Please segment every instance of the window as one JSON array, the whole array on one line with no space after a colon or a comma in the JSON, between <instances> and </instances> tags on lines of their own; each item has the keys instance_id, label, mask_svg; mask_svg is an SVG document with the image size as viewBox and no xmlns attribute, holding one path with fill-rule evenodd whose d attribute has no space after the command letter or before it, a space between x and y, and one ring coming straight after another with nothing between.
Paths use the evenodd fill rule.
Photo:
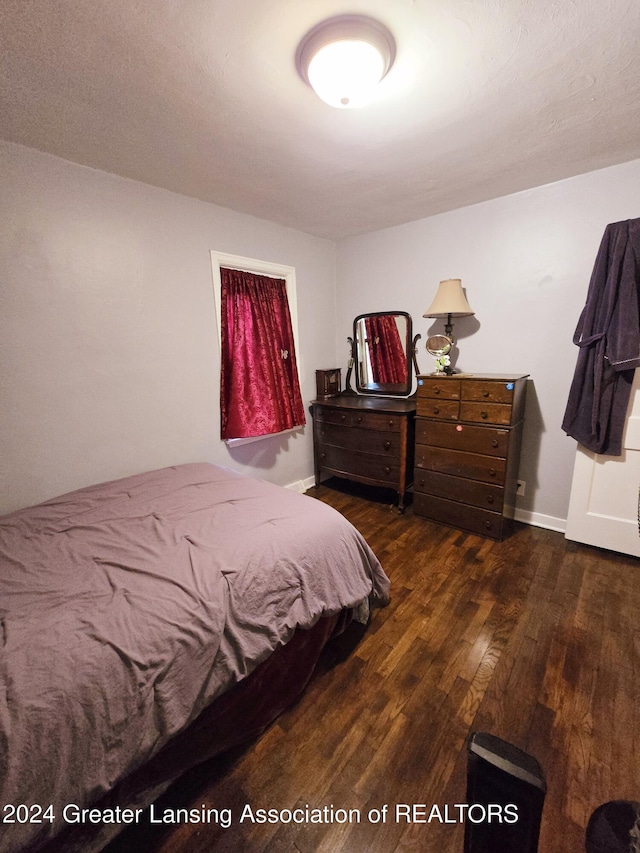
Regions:
<instances>
[{"instance_id":1,"label":"window","mask_svg":"<svg viewBox=\"0 0 640 853\"><path fill-rule=\"evenodd\" d=\"M291 295L295 295L295 271L291 268L212 252L212 259L221 352L221 437L226 440L270 435L304 425L305 418L299 383L295 342L295 327L290 309Z\"/></svg>"}]
</instances>

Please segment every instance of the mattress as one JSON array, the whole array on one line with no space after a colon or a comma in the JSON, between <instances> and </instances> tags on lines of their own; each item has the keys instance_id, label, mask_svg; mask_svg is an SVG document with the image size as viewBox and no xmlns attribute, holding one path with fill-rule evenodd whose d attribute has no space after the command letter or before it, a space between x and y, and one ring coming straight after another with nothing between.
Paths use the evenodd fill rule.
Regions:
<instances>
[{"instance_id":1,"label":"mattress","mask_svg":"<svg viewBox=\"0 0 640 853\"><path fill-rule=\"evenodd\" d=\"M0 518L0 802L4 807L0 851L36 850L65 828L69 804L85 809L131 777L198 720L211 703L238 685L298 631L310 631L320 620L357 607L364 601L382 605L388 600L389 582L377 559L358 531L335 510L309 497L213 465L198 463L172 467L86 488ZM5 822L13 806L14 823Z\"/></svg>"}]
</instances>

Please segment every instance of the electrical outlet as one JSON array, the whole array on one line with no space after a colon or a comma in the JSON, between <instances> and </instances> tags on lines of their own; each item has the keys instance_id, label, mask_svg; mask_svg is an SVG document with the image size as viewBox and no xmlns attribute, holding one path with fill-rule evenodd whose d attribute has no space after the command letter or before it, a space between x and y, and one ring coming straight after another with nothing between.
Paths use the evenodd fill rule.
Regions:
<instances>
[{"instance_id":1,"label":"electrical outlet","mask_svg":"<svg viewBox=\"0 0 640 853\"><path fill-rule=\"evenodd\" d=\"M516 492L516 496L524 496L526 487L526 482L518 479L517 483Z\"/></svg>"}]
</instances>

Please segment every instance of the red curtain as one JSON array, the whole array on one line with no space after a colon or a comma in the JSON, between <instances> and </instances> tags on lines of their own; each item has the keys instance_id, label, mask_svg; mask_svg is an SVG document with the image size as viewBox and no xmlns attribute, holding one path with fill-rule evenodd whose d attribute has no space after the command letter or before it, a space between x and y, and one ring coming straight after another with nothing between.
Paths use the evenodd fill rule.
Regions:
<instances>
[{"instance_id":1,"label":"red curtain","mask_svg":"<svg viewBox=\"0 0 640 853\"><path fill-rule=\"evenodd\" d=\"M221 434L223 439L267 435L305 424L304 409L300 392L292 328L284 280L221 267Z\"/></svg>"},{"instance_id":2,"label":"red curtain","mask_svg":"<svg viewBox=\"0 0 640 853\"><path fill-rule=\"evenodd\" d=\"M379 317L371 316L365 320L373 379L374 383L405 383L407 379L407 358L394 315L384 315Z\"/></svg>"}]
</instances>

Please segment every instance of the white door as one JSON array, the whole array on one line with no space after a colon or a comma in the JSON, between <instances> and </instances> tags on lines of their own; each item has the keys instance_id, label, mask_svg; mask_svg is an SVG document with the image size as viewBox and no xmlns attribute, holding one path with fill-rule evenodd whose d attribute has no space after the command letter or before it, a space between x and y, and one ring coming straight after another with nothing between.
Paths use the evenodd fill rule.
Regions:
<instances>
[{"instance_id":1,"label":"white door","mask_svg":"<svg viewBox=\"0 0 640 853\"><path fill-rule=\"evenodd\" d=\"M622 456L618 457L595 454L578 445L575 464L565 538L640 557L639 510L640 468L640 368L635 373L624 436Z\"/></svg>"}]
</instances>

